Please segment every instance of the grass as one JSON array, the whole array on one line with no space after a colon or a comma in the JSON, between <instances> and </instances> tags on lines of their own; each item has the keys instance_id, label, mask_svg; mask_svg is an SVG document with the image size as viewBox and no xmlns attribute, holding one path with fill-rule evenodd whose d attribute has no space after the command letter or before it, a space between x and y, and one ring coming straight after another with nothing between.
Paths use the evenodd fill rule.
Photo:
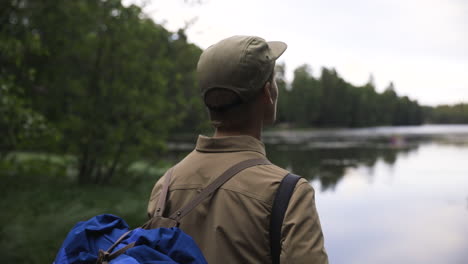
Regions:
<instances>
[{"instance_id":1,"label":"grass","mask_svg":"<svg viewBox=\"0 0 468 264\"><path fill-rule=\"evenodd\" d=\"M143 163L136 164L132 170L138 171L143 170L149 173L127 180L121 179L107 186L85 185L79 185L70 177L65 176L69 170L62 160L71 158L69 156L62 159L55 157L45 159L39 155L35 158L30 155L22 155L13 163L0 163L1 194L0 205L1 214L0 221L0 250L2 257L2 263L51 263L67 233L79 221L86 220L97 214L110 213L123 217L131 227L137 227L146 221L146 208L149 196L154 183L164 170L150 167Z\"/></svg>"}]
</instances>

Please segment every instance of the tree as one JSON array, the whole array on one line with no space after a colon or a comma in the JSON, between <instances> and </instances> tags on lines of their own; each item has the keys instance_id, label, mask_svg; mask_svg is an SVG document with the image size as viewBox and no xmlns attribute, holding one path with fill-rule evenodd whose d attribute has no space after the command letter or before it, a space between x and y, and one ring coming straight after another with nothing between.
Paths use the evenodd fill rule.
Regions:
<instances>
[{"instance_id":1,"label":"tree","mask_svg":"<svg viewBox=\"0 0 468 264\"><path fill-rule=\"evenodd\" d=\"M321 98L321 92L318 81L312 76L310 68L308 65L302 65L294 70L294 78L291 87L291 96L289 110L291 119L303 126L310 126L316 123L319 116L320 116Z\"/></svg>"},{"instance_id":2,"label":"tree","mask_svg":"<svg viewBox=\"0 0 468 264\"><path fill-rule=\"evenodd\" d=\"M279 94L277 114L277 123L287 123L292 121L291 116L291 110L290 108L292 104L290 103L291 97L291 91L287 89L286 71L286 67L284 63L280 64L276 64L275 69L275 76Z\"/></svg>"},{"instance_id":3,"label":"tree","mask_svg":"<svg viewBox=\"0 0 468 264\"><path fill-rule=\"evenodd\" d=\"M425 107L424 111L426 117L426 121L432 123L455 124L468 124L468 104L459 103L455 105L441 105L434 107Z\"/></svg>"},{"instance_id":4,"label":"tree","mask_svg":"<svg viewBox=\"0 0 468 264\"><path fill-rule=\"evenodd\" d=\"M56 146L49 146L48 151L73 154L77 159L78 177L80 182L107 182L118 172L124 174L133 162L144 157L151 156L164 149L168 133L187 116L187 111L194 105L183 98L184 92L194 88L194 75L196 59L200 52L198 47L188 44L183 32L179 32L176 40L173 34L146 17L138 6L123 7L120 0L94 1L65 1L53 0L43 2L10 0L9 5L10 22L6 29L18 33L19 43L26 45L28 36L35 36L42 52L32 53L26 48L11 57L10 63L5 68L21 81L28 99L33 107L54 124L63 136ZM18 77L28 71L22 69L33 69L35 78L30 82ZM17 57L24 58L21 68L15 66L14 62ZM12 50L10 43L8 49Z\"/></svg>"},{"instance_id":5,"label":"tree","mask_svg":"<svg viewBox=\"0 0 468 264\"><path fill-rule=\"evenodd\" d=\"M380 94L378 98L380 107L378 113L381 126L382 125L392 125L393 123L393 118L395 114L397 105L398 103L398 96L395 91L395 88L393 82L390 82L388 86L384 91L382 94Z\"/></svg>"},{"instance_id":6,"label":"tree","mask_svg":"<svg viewBox=\"0 0 468 264\"><path fill-rule=\"evenodd\" d=\"M0 129L2 136L0 139L0 160L3 160L11 152L25 146L33 140L37 140L46 135L51 129L42 115L31 109L27 101L22 97L23 93L22 88L15 85L11 79L0 78Z\"/></svg>"},{"instance_id":7,"label":"tree","mask_svg":"<svg viewBox=\"0 0 468 264\"><path fill-rule=\"evenodd\" d=\"M198 88L195 70L197 65L198 59L201 54L201 49L195 45L187 43L187 38L185 34L185 30L180 29L177 33L172 35L173 42L169 50L168 56L175 61L171 68L171 72L168 76L169 80L168 86L174 91L170 95L172 100L177 101L181 111L178 111L180 121L173 130L176 132L194 132L194 128L199 133L209 128L209 124L204 104L200 96L200 92Z\"/></svg>"},{"instance_id":8,"label":"tree","mask_svg":"<svg viewBox=\"0 0 468 264\"><path fill-rule=\"evenodd\" d=\"M351 122L352 118L353 96L353 92L350 88L350 85L343 80L338 74L335 69L328 70L330 69L323 68L320 79L321 95L321 115L318 124L324 126L331 126L335 127L344 126L348 126Z\"/></svg>"},{"instance_id":9,"label":"tree","mask_svg":"<svg viewBox=\"0 0 468 264\"><path fill-rule=\"evenodd\" d=\"M46 135L53 136L53 130L44 117L44 116L31 107L31 103L25 95L25 87L32 86L35 80L37 70L28 64L28 57L37 56L44 53L41 43L40 38L31 26L26 13L20 9L22 3L19 1L3 1L0 6L0 60L2 63L0 65L0 129L2 137L0 137L0 159L4 158L11 152L20 148L28 147L34 141L43 140Z\"/></svg>"}]
</instances>

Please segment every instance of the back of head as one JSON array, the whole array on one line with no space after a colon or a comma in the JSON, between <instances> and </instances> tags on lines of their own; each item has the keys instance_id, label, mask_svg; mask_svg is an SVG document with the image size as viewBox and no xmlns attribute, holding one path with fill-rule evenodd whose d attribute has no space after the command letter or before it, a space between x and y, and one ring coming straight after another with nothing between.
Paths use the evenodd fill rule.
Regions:
<instances>
[{"instance_id":1,"label":"back of head","mask_svg":"<svg viewBox=\"0 0 468 264\"><path fill-rule=\"evenodd\" d=\"M285 50L287 46L282 42L267 42L261 38L253 36L235 36L222 40L206 49L200 57L197 68L197 74L202 97L210 112L210 118L215 127L234 128L247 122L245 122L252 114L252 103L261 91L267 81L271 81L274 69L275 61Z\"/></svg>"},{"instance_id":2,"label":"back of head","mask_svg":"<svg viewBox=\"0 0 468 264\"><path fill-rule=\"evenodd\" d=\"M225 89L212 89L205 94L205 104L209 110L209 114L212 126L216 128L221 128L231 130L239 129L243 125L245 125L252 114L252 102L243 103L239 96L235 92Z\"/></svg>"}]
</instances>

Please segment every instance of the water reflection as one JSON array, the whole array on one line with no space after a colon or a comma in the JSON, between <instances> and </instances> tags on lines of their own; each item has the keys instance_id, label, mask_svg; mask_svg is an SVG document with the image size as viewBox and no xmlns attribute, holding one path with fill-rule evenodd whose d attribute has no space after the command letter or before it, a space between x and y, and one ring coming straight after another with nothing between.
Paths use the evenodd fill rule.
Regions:
<instances>
[{"instance_id":1,"label":"water reflection","mask_svg":"<svg viewBox=\"0 0 468 264\"><path fill-rule=\"evenodd\" d=\"M332 191L327 190L316 193L317 208L319 210L326 240L326 246L330 256L331 263L365 264L416 263L432 264L445 263L468 263L468 215L467 209L468 177L468 146L462 147L458 145L435 142L426 142L406 152L395 151L397 158L391 163L385 162L382 158L378 158L371 167L363 163L347 169ZM317 188L322 179L316 179L311 182Z\"/></svg>"},{"instance_id":2,"label":"water reflection","mask_svg":"<svg viewBox=\"0 0 468 264\"><path fill-rule=\"evenodd\" d=\"M392 166L396 161L398 156L407 154L418 149L418 144L408 144L401 147L397 147L377 145L362 147L321 147L317 148L305 147L302 145L285 145L266 145L268 157L275 164L310 180L320 180L322 190L333 190L336 185L345 174L347 169L362 166L372 169L379 160L383 161L386 164Z\"/></svg>"}]
</instances>

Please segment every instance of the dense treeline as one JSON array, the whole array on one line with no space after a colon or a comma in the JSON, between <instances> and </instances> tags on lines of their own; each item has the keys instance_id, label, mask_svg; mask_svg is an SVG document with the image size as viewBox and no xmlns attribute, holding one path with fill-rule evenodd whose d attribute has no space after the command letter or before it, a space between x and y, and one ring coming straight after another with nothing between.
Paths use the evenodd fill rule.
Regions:
<instances>
[{"instance_id":1,"label":"dense treeline","mask_svg":"<svg viewBox=\"0 0 468 264\"><path fill-rule=\"evenodd\" d=\"M285 80L284 73L285 65L277 65L277 80L280 92L278 121L291 127L351 127L419 125L424 123L443 124L468 124L468 104L442 105L436 107L422 106L418 102L407 97L397 95L392 81L382 93L378 93L375 89L374 81L372 75L365 86L355 86L347 82L333 69L322 68L320 75L317 79L312 75L310 67L306 64L295 69L292 82L288 84Z\"/></svg>"},{"instance_id":2,"label":"dense treeline","mask_svg":"<svg viewBox=\"0 0 468 264\"><path fill-rule=\"evenodd\" d=\"M3 154L16 149L36 150L75 155L78 179L83 182L106 182L118 171L124 172L135 161L144 156L153 156L163 149L169 132L183 124L194 129L201 124L203 109L195 84L195 68L201 49L187 42L183 29L176 33L171 33L145 16L138 6L123 7L120 0L48 1L12 0L2 1L0 29L1 72L0 83L2 100L0 126L2 133L0 148ZM24 145L26 134L35 139ZM4 131L11 137L3 137Z\"/></svg>"},{"instance_id":3,"label":"dense treeline","mask_svg":"<svg viewBox=\"0 0 468 264\"><path fill-rule=\"evenodd\" d=\"M294 72L294 78L288 90L286 83L281 79L284 75L284 65L278 65L279 78L278 83L281 95L279 105L279 121L302 127L355 127L389 125L418 125L424 122L423 108L417 102L405 96L401 97L396 94L394 86L391 82L383 93L376 92L372 77L365 86L355 86L342 79L334 69L323 68L319 78L314 78L309 67L305 65L297 68Z\"/></svg>"},{"instance_id":4,"label":"dense treeline","mask_svg":"<svg viewBox=\"0 0 468 264\"><path fill-rule=\"evenodd\" d=\"M441 105L434 108L427 107L425 110L426 114L426 122L430 123L441 124L468 124L468 104L461 103L454 105Z\"/></svg>"},{"instance_id":5,"label":"dense treeline","mask_svg":"<svg viewBox=\"0 0 468 264\"><path fill-rule=\"evenodd\" d=\"M20 0L7 0L0 3L0 159L13 151L38 151L75 157L76 174L81 182L107 182L113 175L125 173L134 162L143 158L157 158L164 149L168 136L174 132L198 133L209 128L204 107L200 99L196 83L195 68L202 49L188 42L183 29L173 33L149 19L138 6L123 7L120 0L48 1ZM434 108L420 106L416 101L397 95L392 84L382 93L376 92L372 78L365 86L355 86L345 81L332 69L322 69L319 78L314 77L307 65L296 68L292 83L286 83L284 76L284 65L278 65L277 77L280 91L279 122L298 127L355 127L385 125L416 125L427 121L435 123L468 123L467 105L445 106Z\"/></svg>"}]
</instances>

